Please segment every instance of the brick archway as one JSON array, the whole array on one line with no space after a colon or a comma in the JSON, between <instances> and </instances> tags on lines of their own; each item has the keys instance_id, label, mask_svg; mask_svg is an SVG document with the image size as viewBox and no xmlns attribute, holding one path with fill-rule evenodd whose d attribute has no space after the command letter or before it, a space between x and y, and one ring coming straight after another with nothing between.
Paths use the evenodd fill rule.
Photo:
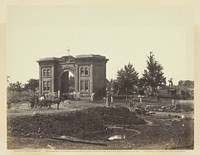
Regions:
<instances>
[{"instance_id":1,"label":"brick archway","mask_svg":"<svg viewBox=\"0 0 200 155\"><path fill-rule=\"evenodd\" d=\"M66 67L59 73L58 82L58 90L60 90L60 93L63 93L67 90L65 90L66 86L64 86L64 89L65 91L63 91L63 85L61 84L67 85L67 80L68 81L69 81L68 77L69 78L69 72L71 72L74 76L74 88L77 93L77 90L75 88L77 87L75 87L77 84L77 80L78 82L77 78L78 78L76 73L76 69L77 68L73 67L68 66L70 67ZM66 83L63 83L63 78L65 78L66 82L65 80ZM67 76L67 77L63 77L66 76Z\"/></svg>"}]
</instances>

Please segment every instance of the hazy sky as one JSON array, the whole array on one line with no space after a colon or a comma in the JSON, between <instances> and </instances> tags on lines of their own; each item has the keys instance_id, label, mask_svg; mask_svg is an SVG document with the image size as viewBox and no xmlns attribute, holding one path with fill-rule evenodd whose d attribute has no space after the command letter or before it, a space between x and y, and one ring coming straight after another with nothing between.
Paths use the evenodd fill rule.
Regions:
<instances>
[{"instance_id":1,"label":"hazy sky","mask_svg":"<svg viewBox=\"0 0 200 155\"><path fill-rule=\"evenodd\" d=\"M156 59L164 68L164 73L167 79L172 78L176 84L179 80L194 79L194 60L193 20L193 11L191 7L187 6L127 6L102 5L100 6L85 6L9 6L7 13L7 64L8 70L7 74L11 76L10 81L12 82L19 81L24 83L31 78L39 78L39 67L36 61L40 58L49 57L60 57L68 54L65 49L70 48L70 54L74 56L81 54L98 54L106 56L109 60L107 64L107 79L116 78L117 71L129 62L132 63L141 76L146 66L147 56L151 50L155 55Z\"/></svg>"}]
</instances>

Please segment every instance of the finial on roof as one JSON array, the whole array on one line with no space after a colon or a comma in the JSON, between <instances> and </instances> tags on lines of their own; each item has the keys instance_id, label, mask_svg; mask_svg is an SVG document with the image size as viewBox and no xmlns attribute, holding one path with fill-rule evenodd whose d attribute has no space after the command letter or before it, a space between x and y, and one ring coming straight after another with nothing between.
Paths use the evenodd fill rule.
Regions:
<instances>
[{"instance_id":1,"label":"finial on roof","mask_svg":"<svg viewBox=\"0 0 200 155\"><path fill-rule=\"evenodd\" d=\"M71 48L67 48L66 50L68 53L69 56L70 49Z\"/></svg>"}]
</instances>

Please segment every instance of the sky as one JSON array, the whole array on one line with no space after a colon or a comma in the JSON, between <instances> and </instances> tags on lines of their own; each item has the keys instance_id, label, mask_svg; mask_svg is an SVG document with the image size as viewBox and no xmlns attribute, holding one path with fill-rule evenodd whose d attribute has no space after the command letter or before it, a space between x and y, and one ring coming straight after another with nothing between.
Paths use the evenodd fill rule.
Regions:
<instances>
[{"instance_id":1,"label":"sky","mask_svg":"<svg viewBox=\"0 0 200 155\"><path fill-rule=\"evenodd\" d=\"M140 77L146 68L146 61L150 51L153 51L156 59L164 68L163 72L167 79L173 78L175 85L180 80L194 80L194 68L193 11L190 6L160 6L128 5L83 5L43 6L39 5L33 6L25 6L8 6L7 11L7 75L10 76L10 82L14 82L18 81L25 83L31 78L39 78L39 66L36 61L40 58L49 57L60 57L68 54L67 49L70 49L70 55L74 56L84 54L99 54L105 56L109 59L107 66L107 79L116 79L117 71L122 68L130 62L134 66Z\"/></svg>"}]
</instances>

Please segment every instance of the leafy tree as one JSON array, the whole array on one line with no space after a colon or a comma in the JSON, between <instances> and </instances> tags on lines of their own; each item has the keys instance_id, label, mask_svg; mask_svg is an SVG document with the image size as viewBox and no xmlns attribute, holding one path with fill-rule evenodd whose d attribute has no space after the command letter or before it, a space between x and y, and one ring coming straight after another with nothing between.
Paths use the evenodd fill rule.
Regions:
<instances>
[{"instance_id":1,"label":"leafy tree","mask_svg":"<svg viewBox=\"0 0 200 155\"><path fill-rule=\"evenodd\" d=\"M22 89L23 91L23 86L21 82L17 81L16 83L10 83L8 87L8 91L9 90L13 92L16 91L21 93Z\"/></svg>"},{"instance_id":2,"label":"leafy tree","mask_svg":"<svg viewBox=\"0 0 200 155\"><path fill-rule=\"evenodd\" d=\"M17 81L15 85L15 90L19 92L21 92L23 90L23 86L21 82Z\"/></svg>"},{"instance_id":3,"label":"leafy tree","mask_svg":"<svg viewBox=\"0 0 200 155\"><path fill-rule=\"evenodd\" d=\"M132 64L128 63L128 65L125 65L123 69L118 70L117 75L117 82L120 95L121 94L132 94L134 93L134 89L135 87L138 83L138 72L136 72L136 71Z\"/></svg>"},{"instance_id":4,"label":"leafy tree","mask_svg":"<svg viewBox=\"0 0 200 155\"><path fill-rule=\"evenodd\" d=\"M143 76L140 81L141 82L142 82L142 84L140 83L142 85L146 87L147 88L149 89L147 90L155 93L158 93L157 88L161 86L166 85L166 77L164 77L163 68L158 62L158 61L155 60L155 57L153 53L151 51L150 54L147 58L148 58L146 62L147 62L147 66L145 67L147 67L144 71Z\"/></svg>"},{"instance_id":5,"label":"leafy tree","mask_svg":"<svg viewBox=\"0 0 200 155\"><path fill-rule=\"evenodd\" d=\"M73 92L74 91L74 87L75 81L74 80L74 76L70 76L69 79L69 92Z\"/></svg>"},{"instance_id":6,"label":"leafy tree","mask_svg":"<svg viewBox=\"0 0 200 155\"><path fill-rule=\"evenodd\" d=\"M8 91L14 92L15 90L15 84L13 83L9 83L9 86L7 87Z\"/></svg>"},{"instance_id":7,"label":"leafy tree","mask_svg":"<svg viewBox=\"0 0 200 155\"><path fill-rule=\"evenodd\" d=\"M119 90L120 92L118 82L116 78L114 81L112 78L114 92L113 93L117 95L119 95Z\"/></svg>"},{"instance_id":8,"label":"leafy tree","mask_svg":"<svg viewBox=\"0 0 200 155\"><path fill-rule=\"evenodd\" d=\"M32 79L28 80L28 82L29 83L25 84L25 89L29 89L33 91L35 91L36 88L39 88L39 80L37 79Z\"/></svg>"},{"instance_id":9,"label":"leafy tree","mask_svg":"<svg viewBox=\"0 0 200 155\"><path fill-rule=\"evenodd\" d=\"M75 81L74 76L70 76L69 79L69 87L74 87L74 85Z\"/></svg>"}]
</instances>

